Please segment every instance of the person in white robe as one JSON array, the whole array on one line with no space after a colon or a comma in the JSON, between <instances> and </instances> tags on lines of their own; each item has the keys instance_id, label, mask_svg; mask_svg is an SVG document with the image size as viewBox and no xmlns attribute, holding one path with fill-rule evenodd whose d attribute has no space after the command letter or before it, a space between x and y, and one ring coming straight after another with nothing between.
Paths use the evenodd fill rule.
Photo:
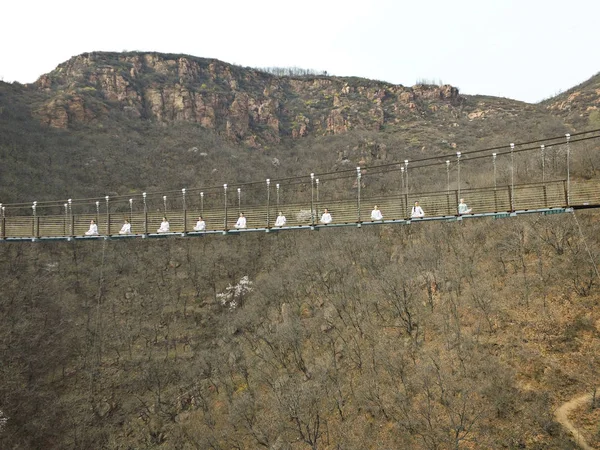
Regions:
<instances>
[{"instance_id":1,"label":"person in white robe","mask_svg":"<svg viewBox=\"0 0 600 450\"><path fill-rule=\"evenodd\" d=\"M423 218L424 216L424 212L420 205L418 201L416 201L411 211L411 218Z\"/></svg>"},{"instance_id":2,"label":"person in white robe","mask_svg":"<svg viewBox=\"0 0 600 450\"><path fill-rule=\"evenodd\" d=\"M462 215L463 214L468 214L472 212L472 209L468 207L469 206L465 203L463 198L461 198L458 207L458 213Z\"/></svg>"},{"instance_id":3,"label":"person in white robe","mask_svg":"<svg viewBox=\"0 0 600 450\"><path fill-rule=\"evenodd\" d=\"M374 221L379 221L383 220L383 216L377 205L375 205L373 210L372 211L371 216L371 220Z\"/></svg>"},{"instance_id":4,"label":"person in white robe","mask_svg":"<svg viewBox=\"0 0 600 450\"><path fill-rule=\"evenodd\" d=\"M197 221L196 225L193 229L195 230L193 231L205 231L206 229L206 224L202 217L200 216Z\"/></svg>"},{"instance_id":5,"label":"person in white robe","mask_svg":"<svg viewBox=\"0 0 600 450\"><path fill-rule=\"evenodd\" d=\"M239 217L235 225L234 224L235 228L240 229L245 229L246 227L246 218L245 218L243 213L240 213Z\"/></svg>"},{"instance_id":6,"label":"person in white robe","mask_svg":"<svg viewBox=\"0 0 600 450\"><path fill-rule=\"evenodd\" d=\"M90 225L89 230L85 232L85 235L90 236L96 236L99 234L98 231L98 227L94 220L92 219L90 223Z\"/></svg>"},{"instance_id":7,"label":"person in white robe","mask_svg":"<svg viewBox=\"0 0 600 450\"><path fill-rule=\"evenodd\" d=\"M274 225L276 227L283 227L286 223L286 218L281 211L280 211L278 216Z\"/></svg>"},{"instance_id":8,"label":"person in white robe","mask_svg":"<svg viewBox=\"0 0 600 450\"><path fill-rule=\"evenodd\" d=\"M168 233L170 230L170 225L166 217L163 217L161 224L158 230L156 231L159 233Z\"/></svg>"},{"instance_id":9,"label":"person in white robe","mask_svg":"<svg viewBox=\"0 0 600 450\"><path fill-rule=\"evenodd\" d=\"M124 234L131 234L131 225L127 219L124 219L124 223L120 231L119 230L119 234L123 235Z\"/></svg>"},{"instance_id":10,"label":"person in white robe","mask_svg":"<svg viewBox=\"0 0 600 450\"><path fill-rule=\"evenodd\" d=\"M321 223L326 225L332 222L332 217L327 208L325 208L320 220Z\"/></svg>"}]
</instances>

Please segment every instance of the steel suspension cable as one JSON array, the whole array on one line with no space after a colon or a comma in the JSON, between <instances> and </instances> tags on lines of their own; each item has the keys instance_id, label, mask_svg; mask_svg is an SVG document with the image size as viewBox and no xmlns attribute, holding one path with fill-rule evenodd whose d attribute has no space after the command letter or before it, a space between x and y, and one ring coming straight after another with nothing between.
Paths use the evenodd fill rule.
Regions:
<instances>
[{"instance_id":1,"label":"steel suspension cable","mask_svg":"<svg viewBox=\"0 0 600 450\"><path fill-rule=\"evenodd\" d=\"M445 161L439 162L440 159L454 158L456 154L447 154L410 160L411 169L428 167L445 164ZM398 161L374 166L365 166L360 168L372 174L390 172L397 169L381 170L390 167L396 166L399 171L403 161ZM596 133L600 133L600 129L593 129L574 133L570 133L570 144L600 138L600 135L583 137L573 139L573 137ZM344 178L346 173L349 179L355 174L355 168L342 170L320 173L318 177L325 177L336 174L336 177L322 181ZM291 181L284 185L290 185L306 183L307 175L282 178L271 178L272 183L280 183L284 181ZM473 155L479 153L490 152L496 150L506 149L509 145L505 145L461 152L461 156ZM514 143L515 147L564 139L565 135L555 137L540 139L518 143ZM104 197L85 198L73 199L72 205L88 205L92 202L103 201ZM61 207L65 201L52 200L50 201L38 201L38 207ZM188 189L188 193L223 189L222 185ZM233 187L243 187L263 184L264 180L229 185ZM538 147L533 147L496 153L500 155L514 153L519 153L536 149ZM30 201L20 203L4 204L8 208L30 207ZM113 202L139 196L140 194L133 195L120 195L110 197ZM148 193L148 196L172 194L180 194L181 190L170 190L157 193ZM468 158L471 160L489 157L489 155ZM550 143L549 146L563 144L563 142ZM431 161L439 161L434 163L424 164Z\"/></svg>"}]
</instances>

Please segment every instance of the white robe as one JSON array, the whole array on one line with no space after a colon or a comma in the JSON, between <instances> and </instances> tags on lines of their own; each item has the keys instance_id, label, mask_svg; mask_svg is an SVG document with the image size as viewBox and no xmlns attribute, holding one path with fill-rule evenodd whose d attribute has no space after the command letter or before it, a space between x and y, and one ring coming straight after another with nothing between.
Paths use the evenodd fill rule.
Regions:
<instances>
[{"instance_id":1,"label":"white robe","mask_svg":"<svg viewBox=\"0 0 600 450\"><path fill-rule=\"evenodd\" d=\"M89 235L87 236L94 235L98 235L98 228L97 224L93 223L95 224L90 224L90 226L89 230L85 232L85 235Z\"/></svg>"},{"instance_id":2,"label":"white robe","mask_svg":"<svg viewBox=\"0 0 600 450\"><path fill-rule=\"evenodd\" d=\"M281 227L285 225L286 223L286 217L282 215L278 216L274 225L274 226L279 227Z\"/></svg>"},{"instance_id":3,"label":"white robe","mask_svg":"<svg viewBox=\"0 0 600 450\"><path fill-rule=\"evenodd\" d=\"M383 219L383 216L380 210L378 209L374 209L371 214L371 219L374 221L379 221Z\"/></svg>"},{"instance_id":4,"label":"white robe","mask_svg":"<svg viewBox=\"0 0 600 450\"><path fill-rule=\"evenodd\" d=\"M170 226L168 221L162 221L160 227L157 231L159 233L166 233L170 231Z\"/></svg>"},{"instance_id":5,"label":"white robe","mask_svg":"<svg viewBox=\"0 0 600 450\"><path fill-rule=\"evenodd\" d=\"M124 223L120 231L119 230L119 234L131 234L131 224L129 223Z\"/></svg>"},{"instance_id":6,"label":"white robe","mask_svg":"<svg viewBox=\"0 0 600 450\"><path fill-rule=\"evenodd\" d=\"M246 228L246 218L244 217L239 217L235 225L235 228L242 229Z\"/></svg>"},{"instance_id":7,"label":"white robe","mask_svg":"<svg viewBox=\"0 0 600 450\"><path fill-rule=\"evenodd\" d=\"M330 213L323 213L321 217L320 222L324 224L328 224L332 222L332 217Z\"/></svg>"},{"instance_id":8,"label":"white robe","mask_svg":"<svg viewBox=\"0 0 600 450\"><path fill-rule=\"evenodd\" d=\"M467 214L471 213L472 210L470 209L466 203L459 203L458 210L459 214Z\"/></svg>"},{"instance_id":9,"label":"white robe","mask_svg":"<svg viewBox=\"0 0 600 450\"><path fill-rule=\"evenodd\" d=\"M422 218L424 217L424 213L423 209L419 206L413 206L412 209L411 214L411 218Z\"/></svg>"},{"instance_id":10,"label":"white robe","mask_svg":"<svg viewBox=\"0 0 600 450\"><path fill-rule=\"evenodd\" d=\"M203 231L207 228L206 227L205 221L201 220L199 220L194 228L194 231Z\"/></svg>"}]
</instances>

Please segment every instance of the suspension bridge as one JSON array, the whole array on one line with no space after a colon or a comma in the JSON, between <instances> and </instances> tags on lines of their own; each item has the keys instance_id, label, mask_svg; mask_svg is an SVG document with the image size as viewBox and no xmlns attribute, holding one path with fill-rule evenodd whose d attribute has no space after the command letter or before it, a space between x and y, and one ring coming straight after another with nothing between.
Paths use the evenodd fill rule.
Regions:
<instances>
[{"instance_id":1,"label":"suspension bridge","mask_svg":"<svg viewBox=\"0 0 600 450\"><path fill-rule=\"evenodd\" d=\"M552 214L572 212L578 209L600 207L600 180L593 176L593 164L598 159L597 144L600 139L600 129L532 141L425 158L399 161L372 166L361 166L324 173L253 182L174 191L149 193L145 192L132 196L107 196L92 198L5 204L0 204L0 240L4 242L20 241L76 240L150 238L174 236L192 237L213 234L239 235L248 232L271 232L289 230L315 230L338 227L358 227L386 224L408 224L432 221L456 221L484 217L503 218L526 214ZM411 208L417 200L426 214L419 218L411 217ZM327 225L320 222L321 213L326 207L333 219ZM245 228L236 228L234 224L241 212L246 218ZM470 212L463 214L459 213L459 203L464 197ZM376 204L383 217L378 220L372 219L371 212ZM200 216L207 227L201 231L193 230ZM165 217L169 223L169 232L158 232ZM276 218L281 214L287 218L284 226L276 226ZM97 234L88 235L92 220L97 225ZM124 221L130 222L130 232L121 234Z\"/></svg>"}]
</instances>

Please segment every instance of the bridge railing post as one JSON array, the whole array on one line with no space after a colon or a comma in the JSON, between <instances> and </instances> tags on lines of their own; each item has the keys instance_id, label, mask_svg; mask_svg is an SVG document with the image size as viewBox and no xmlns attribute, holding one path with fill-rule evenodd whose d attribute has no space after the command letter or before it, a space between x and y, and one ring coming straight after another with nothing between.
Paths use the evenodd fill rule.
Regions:
<instances>
[{"instance_id":1,"label":"bridge railing post","mask_svg":"<svg viewBox=\"0 0 600 450\"><path fill-rule=\"evenodd\" d=\"M40 238L40 218L41 217L37 216L35 217L34 218L34 237L36 238Z\"/></svg>"},{"instance_id":2,"label":"bridge railing post","mask_svg":"<svg viewBox=\"0 0 600 450\"><path fill-rule=\"evenodd\" d=\"M319 213L320 196L319 195L319 187L320 183L319 178L317 178L315 179L316 189L316 193L315 212L315 219L316 221Z\"/></svg>"},{"instance_id":3,"label":"bridge railing post","mask_svg":"<svg viewBox=\"0 0 600 450\"><path fill-rule=\"evenodd\" d=\"M111 232L110 231L110 223L109 204L109 195L105 196L106 206L106 235L109 236L110 236Z\"/></svg>"},{"instance_id":4,"label":"bridge railing post","mask_svg":"<svg viewBox=\"0 0 600 450\"><path fill-rule=\"evenodd\" d=\"M183 220L183 232L187 234L187 218L186 197L186 190L187 189L183 188L181 189L182 195L182 200Z\"/></svg>"},{"instance_id":5,"label":"bridge railing post","mask_svg":"<svg viewBox=\"0 0 600 450\"><path fill-rule=\"evenodd\" d=\"M454 214L452 215L459 215L458 212L459 198L460 192L459 190L455 190L454 192L455 196L455 204L453 210L454 210Z\"/></svg>"},{"instance_id":6,"label":"bridge railing post","mask_svg":"<svg viewBox=\"0 0 600 450\"><path fill-rule=\"evenodd\" d=\"M497 170L496 163L497 153L492 153L493 172L494 188L495 191L497 188Z\"/></svg>"},{"instance_id":7,"label":"bridge railing post","mask_svg":"<svg viewBox=\"0 0 600 450\"><path fill-rule=\"evenodd\" d=\"M460 197L461 184L460 173L460 164L461 152L456 152L457 162L457 198ZM458 201L457 204L458 206Z\"/></svg>"},{"instance_id":8,"label":"bridge railing post","mask_svg":"<svg viewBox=\"0 0 600 450\"><path fill-rule=\"evenodd\" d=\"M361 169L362 168L358 167L356 168L357 172L357 220L359 224L361 221L361 173Z\"/></svg>"},{"instance_id":9,"label":"bridge railing post","mask_svg":"<svg viewBox=\"0 0 600 450\"><path fill-rule=\"evenodd\" d=\"M267 193L267 204L266 223L266 228L269 229L270 227L270 185L271 181L270 179L266 179Z\"/></svg>"},{"instance_id":10,"label":"bridge railing post","mask_svg":"<svg viewBox=\"0 0 600 450\"><path fill-rule=\"evenodd\" d=\"M36 222L37 216L36 212L37 208L37 201L34 201L32 207L33 220L32 221L32 235L34 238L37 237L36 228Z\"/></svg>"},{"instance_id":11,"label":"bridge railing post","mask_svg":"<svg viewBox=\"0 0 600 450\"><path fill-rule=\"evenodd\" d=\"M311 225L314 226L315 224L315 211L314 206L315 208L314 201L314 182L315 174L311 172L310 176L311 180Z\"/></svg>"},{"instance_id":12,"label":"bridge railing post","mask_svg":"<svg viewBox=\"0 0 600 450\"><path fill-rule=\"evenodd\" d=\"M545 182L545 145L543 144L540 145L541 153L541 157L542 175L542 182Z\"/></svg>"},{"instance_id":13,"label":"bridge railing post","mask_svg":"<svg viewBox=\"0 0 600 450\"><path fill-rule=\"evenodd\" d=\"M509 185L508 187L507 185L508 191L509 203L510 207L510 211L513 212L515 211L514 202L514 195L513 186Z\"/></svg>"},{"instance_id":14,"label":"bridge railing post","mask_svg":"<svg viewBox=\"0 0 600 450\"><path fill-rule=\"evenodd\" d=\"M408 170L408 165L409 161L407 159L405 160L404 161L405 175L406 189L406 193L408 196L409 189Z\"/></svg>"},{"instance_id":15,"label":"bridge railing post","mask_svg":"<svg viewBox=\"0 0 600 450\"><path fill-rule=\"evenodd\" d=\"M514 198L514 154L515 144L511 142L510 146L511 164L511 180L510 195L510 199L511 211L515 211Z\"/></svg>"},{"instance_id":16,"label":"bridge railing post","mask_svg":"<svg viewBox=\"0 0 600 450\"><path fill-rule=\"evenodd\" d=\"M568 132L566 135L565 133L566 141L566 153L567 153L566 157L567 161L566 160L567 172L566 190L567 194L567 206L570 206L570 138L571 136Z\"/></svg>"},{"instance_id":17,"label":"bridge railing post","mask_svg":"<svg viewBox=\"0 0 600 450\"><path fill-rule=\"evenodd\" d=\"M67 232L68 214L68 205L66 202L64 205L63 225L63 236L66 237L68 236Z\"/></svg>"},{"instance_id":18,"label":"bridge railing post","mask_svg":"<svg viewBox=\"0 0 600 450\"><path fill-rule=\"evenodd\" d=\"M408 193L405 193L403 197L404 207L403 206L403 211L404 211L402 219L410 218L409 207L408 197Z\"/></svg>"},{"instance_id":19,"label":"bridge railing post","mask_svg":"<svg viewBox=\"0 0 600 450\"><path fill-rule=\"evenodd\" d=\"M404 191L405 193L405 187L404 174L405 170L404 166L401 166L400 171L401 169L401 186L400 193L401 195Z\"/></svg>"},{"instance_id":20,"label":"bridge railing post","mask_svg":"<svg viewBox=\"0 0 600 450\"><path fill-rule=\"evenodd\" d=\"M144 223L144 237L146 237L148 233L148 222L147 205L146 201L147 197L147 194L148 193L144 192L142 193L143 201Z\"/></svg>"},{"instance_id":21,"label":"bridge railing post","mask_svg":"<svg viewBox=\"0 0 600 450\"><path fill-rule=\"evenodd\" d=\"M569 203L569 199L568 184L566 180L563 180L563 185L564 197L566 206L570 206Z\"/></svg>"},{"instance_id":22,"label":"bridge railing post","mask_svg":"<svg viewBox=\"0 0 600 450\"><path fill-rule=\"evenodd\" d=\"M498 199L497 190L495 186L493 193L494 195L494 212L498 212Z\"/></svg>"},{"instance_id":23,"label":"bridge railing post","mask_svg":"<svg viewBox=\"0 0 600 450\"><path fill-rule=\"evenodd\" d=\"M228 216L227 197L227 184L225 184L223 185L224 191L224 231L227 231L228 227L227 224Z\"/></svg>"},{"instance_id":24,"label":"bridge railing post","mask_svg":"<svg viewBox=\"0 0 600 450\"><path fill-rule=\"evenodd\" d=\"M3 240L6 239L6 218L3 216L1 219L1 223L2 227L1 232L1 236Z\"/></svg>"}]
</instances>

